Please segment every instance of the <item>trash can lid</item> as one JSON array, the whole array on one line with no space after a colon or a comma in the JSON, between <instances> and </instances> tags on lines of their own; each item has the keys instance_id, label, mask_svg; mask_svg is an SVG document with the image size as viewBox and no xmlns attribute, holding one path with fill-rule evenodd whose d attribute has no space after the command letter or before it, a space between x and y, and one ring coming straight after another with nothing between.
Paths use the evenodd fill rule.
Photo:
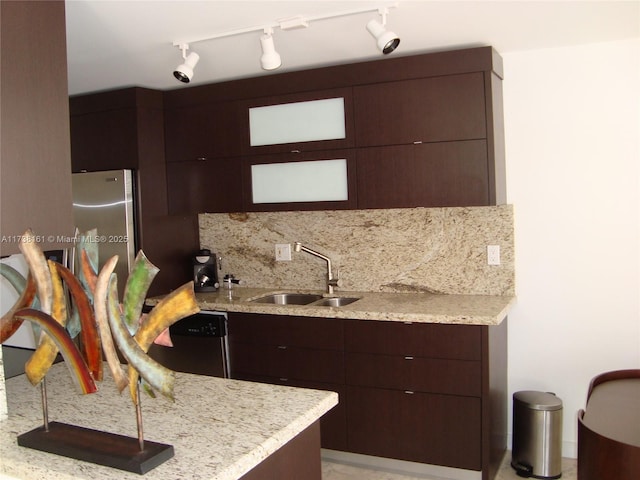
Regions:
<instances>
[{"instance_id":1,"label":"trash can lid","mask_svg":"<svg viewBox=\"0 0 640 480\"><path fill-rule=\"evenodd\" d=\"M555 394L549 392L531 391L520 391L513 394L514 403L516 401L524 403L531 409L547 411L558 410L562 408L562 400L558 398Z\"/></svg>"}]
</instances>

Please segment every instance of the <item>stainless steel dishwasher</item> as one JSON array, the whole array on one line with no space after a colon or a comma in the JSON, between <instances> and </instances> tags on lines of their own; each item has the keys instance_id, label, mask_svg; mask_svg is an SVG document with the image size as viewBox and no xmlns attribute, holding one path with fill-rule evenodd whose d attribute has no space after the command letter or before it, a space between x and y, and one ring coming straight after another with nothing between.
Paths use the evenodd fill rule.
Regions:
<instances>
[{"instance_id":1,"label":"stainless steel dishwasher","mask_svg":"<svg viewBox=\"0 0 640 480\"><path fill-rule=\"evenodd\" d=\"M227 314L223 312L202 310L203 311L180 320L170 327L170 331L173 347L169 347L153 344L149 350L149 355L163 365L174 371L229 378L229 361L227 331ZM149 312L152 307L145 306L143 312Z\"/></svg>"}]
</instances>

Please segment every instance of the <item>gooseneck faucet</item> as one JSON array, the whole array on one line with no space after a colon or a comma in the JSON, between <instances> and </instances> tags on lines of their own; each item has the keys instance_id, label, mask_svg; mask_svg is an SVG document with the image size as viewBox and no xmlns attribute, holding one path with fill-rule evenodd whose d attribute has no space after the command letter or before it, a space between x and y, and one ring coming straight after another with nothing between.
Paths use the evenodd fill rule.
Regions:
<instances>
[{"instance_id":1,"label":"gooseneck faucet","mask_svg":"<svg viewBox=\"0 0 640 480\"><path fill-rule=\"evenodd\" d=\"M327 293L331 295L333 294L333 287L339 286L340 278L333 278L331 259L328 257L316 251L306 247L301 244L301 242L294 242L294 251L297 252L303 251L322 259L327 262Z\"/></svg>"}]
</instances>

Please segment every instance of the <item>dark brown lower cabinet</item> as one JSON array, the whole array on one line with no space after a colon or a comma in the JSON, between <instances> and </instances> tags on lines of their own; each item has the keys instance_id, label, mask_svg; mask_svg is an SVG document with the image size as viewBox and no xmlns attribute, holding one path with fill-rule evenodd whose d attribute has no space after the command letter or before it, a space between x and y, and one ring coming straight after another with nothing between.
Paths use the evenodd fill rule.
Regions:
<instances>
[{"instance_id":1,"label":"dark brown lower cabinet","mask_svg":"<svg viewBox=\"0 0 640 480\"><path fill-rule=\"evenodd\" d=\"M320 318L249 314L231 312L228 317L231 373L232 378L298 387L334 391L339 394L339 404L320 419L322 447L337 450L347 450L346 435L346 394L344 382L344 367L343 328L341 320Z\"/></svg>"},{"instance_id":2,"label":"dark brown lower cabinet","mask_svg":"<svg viewBox=\"0 0 640 480\"><path fill-rule=\"evenodd\" d=\"M353 452L390 458L476 470L481 470L481 398L425 393L419 392L347 386L347 408L348 440L349 450Z\"/></svg>"},{"instance_id":3,"label":"dark brown lower cabinet","mask_svg":"<svg viewBox=\"0 0 640 480\"><path fill-rule=\"evenodd\" d=\"M322 475L321 458L319 454L320 444L320 428L317 421L304 430L240 478L240 480L290 479L321 480Z\"/></svg>"},{"instance_id":4,"label":"dark brown lower cabinet","mask_svg":"<svg viewBox=\"0 0 640 480\"><path fill-rule=\"evenodd\" d=\"M345 355L347 394L347 435L349 450L358 453L471 470L482 470L482 327L474 326L350 320L345 323Z\"/></svg>"},{"instance_id":5,"label":"dark brown lower cabinet","mask_svg":"<svg viewBox=\"0 0 640 480\"><path fill-rule=\"evenodd\" d=\"M345 359L347 384L352 385L437 393L456 395L481 396L481 363L477 361L426 358L410 356L398 356L352 353L347 353Z\"/></svg>"},{"instance_id":6,"label":"dark brown lower cabinet","mask_svg":"<svg viewBox=\"0 0 640 480\"><path fill-rule=\"evenodd\" d=\"M326 383L321 382L307 381L285 377L274 377L255 375L244 373L238 373L231 375L236 379L288 386L337 392L339 397L339 404L320 418L321 434L321 443L323 448L343 451L347 451L346 424L346 388L344 384Z\"/></svg>"},{"instance_id":7,"label":"dark brown lower cabinet","mask_svg":"<svg viewBox=\"0 0 640 480\"><path fill-rule=\"evenodd\" d=\"M506 365L507 359L507 319L497 326L456 325L366 320L354 320L229 313L229 331L232 378L339 392L339 404L321 419L322 444L324 448L463 469L481 471L483 480L494 479L506 449L507 407Z\"/></svg>"},{"instance_id":8,"label":"dark brown lower cabinet","mask_svg":"<svg viewBox=\"0 0 640 480\"><path fill-rule=\"evenodd\" d=\"M244 372L264 376L295 380L305 380L332 383L344 383L344 352L306 348L287 345L267 345L239 343L233 342L232 362L233 370L237 372Z\"/></svg>"},{"instance_id":9,"label":"dark brown lower cabinet","mask_svg":"<svg viewBox=\"0 0 640 480\"><path fill-rule=\"evenodd\" d=\"M507 319L499 325L465 325L391 321L349 320L344 321L347 398L347 439L349 451L378 456L457 468L481 471L483 480L491 480L495 477L506 449L507 407Z\"/></svg>"}]
</instances>

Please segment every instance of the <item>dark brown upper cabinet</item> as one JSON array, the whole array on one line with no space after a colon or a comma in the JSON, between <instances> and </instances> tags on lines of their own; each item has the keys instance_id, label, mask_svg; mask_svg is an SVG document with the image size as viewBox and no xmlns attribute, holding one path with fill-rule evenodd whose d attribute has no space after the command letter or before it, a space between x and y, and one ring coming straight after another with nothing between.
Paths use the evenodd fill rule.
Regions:
<instances>
[{"instance_id":1,"label":"dark brown upper cabinet","mask_svg":"<svg viewBox=\"0 0 640 480\"><path fill-rule=\"evenodd\" d=\"M243 158L242 176L244 197L244 211L324 210L351 209L357 209L356 154L356 149L341 149L339 150L328 150L249 156ZM260 201L254 198L255 166L281 166L292 167L304 161L307 173L299 179L282 176L273 181L275 188L271 188L271 184L266 184L271 192L282 198L274 202ZM315 167L314 162L342 161L346 171L346 177L338 173L339 178L334 181L340 182L344 190L338 189L346 194L346 198L339 200L322 200L308 201L300 200L290 201L284 198L283 193L300 192L303 182L311 182L310 189L320 194L330 191L335 193L336 189L327 189L327 182L333 182L333 178L327 176L327 172L321 166ZM343 169L340 165L338 170Z\"/></svg>"},{"instance_id":2,"label":"dark brown upper cabinet","mask_svg":"<svg viewBox=\"0 0 640 480\"><path fill-rule=\"evenodd\" d=\"M361 148L357 152L357 184L358 208L395 208L414 207L479 206L490 205L490 196L488 172L487 143L485 139L461 141Z\"/></svg>"},{"instance_id":3,"label":"dark brown upper cabinet","mask_svg":"<svg viewBox=\"0 0 640 480\"><path fill-rule=\"evenodd\" d=\"M163 91L134 87L125 89L75 96L69 99L71 118L71 151L73 171L96 171L118 169L133 169L135 178L137 245L160 270L148 292L150 296L165 293L193 277L188 260L199 247L196 215L168 215L167 173L165 160L164 113Z\"/></svg>"},{"instance_id":4,"label":"dark brown upper cabinet","mask_svg":"<svg viewBox=\"0 0 640 480\"><path fill-rule=\"evenodd\" d=\"M88 171L98 171L116 169L136 169L138 165L136 123L136 111L134 107L125 109L71 116L71 128L72 168L73 172Z\"/></svg>"},{"instance_id":5,"label":"dark brown upper cabinet","mask_svg":"<svg viewBox=\"0 0 640 480\"><path fill-rule=\"evenodd\" d=\"M429 78L406 80L354 87L354 103L357 146L370 146L408 144L416 142L437 142L485 138L487 134L485 114L485 95L483 74L479 72L466 74L441 76Z\"/></svg>"},{"instance_id":6,"label":"dark brown upper cabinet","mask_svg":"<svg viewBox=\"0 0 640 480\"><path fill-rule=\"evenodd\" d=\"M353 134L353 105L351 88L332 89L259 98L246 101L244 107L244 111L247 139L244 145L244 153L248 155L256 155L278 153L302 152L352 147L354 143ZM265 107L300 107L308 104L307 114L296 114L289 117L285 114L285 119L277 123L281 126L272 130L276 137L298 137L292 131L300 132L300 138L292 138L265 143L252 140L257 136L251 119L252 111L261 110ZM342 100L344 111L342 117L335 118L335 124L331 126L344 133L318 140L312 140L306 139L318 133L322 136L323 132L318 131L316 121L318 117L311 102L331 99ZM299 120L288 120L293 117Z\"/></svg>"},{"instance_id":7,"label":"dark brown upper cabinet","mask_svg":"<svg viewBox=\"0 0 640 480\"><path fill-rule=\"evenodd\" d=\"M241 171L241 160L235 156L228 158L217 158L167 163L167 177L169 214L234 212L243 210Z\"/></svg>"},{"instance_id":8,"label":"dark brown upper cabinet","mask_svg":"<svg viewBox=\"0 0 640 480\"><path fill-rule=\"evenodd\" d=\"M399 208L400 207L480 206L505 203L504 134L502 109L502 60L491 46L426 54L283 73L160 92L134 88L71 99L73 171L140 167L141 152L152 136L144 130L161 117L164 129L151 144L165 148L146 157L166 161L170 213L307 210L312 209ZM255 203L252 197L251 166L346 158L348 198L340 201L280 201ZM344 132L320 140L294 139L252 142L250 109L289 107L319 100L342 99L345 114L341 120ZM300 120L285 120L279 130L294 130L306 117L292 117ZM333 182L334 178L319 178L318 182ZM316 109L311 103L310 121Z\"/></svg>"},{"instance_id":9,"label":"dark brown upper cabinet","mask_svg":"<svg viewBox=\"0 0 640 480\"><path fill-rule=\"evenodd\" d=\"M71 148L72 172L91 171L100 171L118 169L139 169L139 158L149 135L157 138L154 116L162 121L163 109L161 92L139 88L129 88L120 90L71 97L69 101L70 110ZM154 131L147 134L149 127ZM162 136L158 140L162 146Z\"/></svg>"},{"instance_id":10,"label":"dark brown upper cabinet","mask_svg":"<svg viewBox=\"0 0 640 480\"><path fill-rule=\"evenodd\" d=\"M219 102L181 107L166 108L165 116L166 162L187 162L237 156L242 153L242 146L246 144L248 136L246 129L245 111L239 102Z\"/></svg>"}]
</instances>

